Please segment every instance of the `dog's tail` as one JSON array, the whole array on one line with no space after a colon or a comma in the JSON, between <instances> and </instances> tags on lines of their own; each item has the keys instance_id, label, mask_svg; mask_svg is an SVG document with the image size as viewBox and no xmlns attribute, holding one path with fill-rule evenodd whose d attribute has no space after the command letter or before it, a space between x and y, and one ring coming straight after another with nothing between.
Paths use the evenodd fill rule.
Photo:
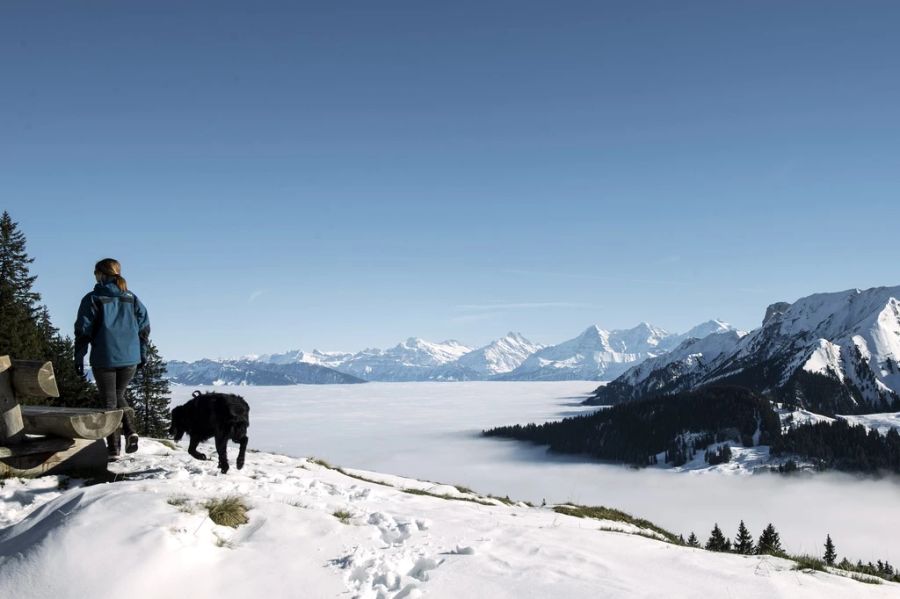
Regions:
<instances>
[{"instance_id":1,"label":"dog's tail","mask_svg":"<svg viewBox=\"0 0 900 599\"><path fill-rule=\"evenodd\" d=\"M192 394L192 398L196 398L202 395L202 394L199 390L195 390Z\"/></svg>"}]
</instances>

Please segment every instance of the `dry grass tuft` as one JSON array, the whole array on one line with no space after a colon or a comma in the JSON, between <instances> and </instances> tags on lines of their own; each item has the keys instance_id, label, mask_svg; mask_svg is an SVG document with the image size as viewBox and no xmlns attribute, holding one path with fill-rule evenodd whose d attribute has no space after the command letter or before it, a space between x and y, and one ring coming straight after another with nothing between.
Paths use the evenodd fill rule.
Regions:
<instances>
[{"instance_id":1,"label":"dry grass tuft","mask_svg":"<svg viewBox=\"0 0 900 599\"><path fill-rule=\"evenodd\" d=\"M230 496L220 499L212 499L206 502L204 505L208 512L209 517L215 524L235 528L246 523L250 520L247 515L249 508L241 497L235 496Z\"/></svg>"}]
</instances>

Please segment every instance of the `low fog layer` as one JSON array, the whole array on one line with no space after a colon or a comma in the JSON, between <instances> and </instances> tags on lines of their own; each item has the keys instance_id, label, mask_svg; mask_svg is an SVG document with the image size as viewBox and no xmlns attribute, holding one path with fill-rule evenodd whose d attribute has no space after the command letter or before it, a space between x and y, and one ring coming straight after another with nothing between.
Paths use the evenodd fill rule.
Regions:
<instances>
[{"instance_id":1,"label":"low fog layer","mask_svg":"<svg viewBox=\"0 0 900 599\"><path fill-rule=\"evenodd\" d=\"M826 533L831 534L841 557L866 560L886 559L900 566L900 521L895 516L900 500L900 478L866 479L840 474L788 477L773 475L743 476L670 472L656 469L636 470L567 457L549 456L544 449L512 441L480 438L478 431L499 425L551 420L585 411L577 402L597 385L584 381L555 383L372 383L364 385L217 388L242 394L251 404L250 447L300 457L317 456L337 465L384 472L470 487L476 491L536 502L569 502L614 507L651 520L686 537L693 530L703 542L716 521L733 538L741 518L756 537L769 521L778 528L787 551L821 555ZM174 386L173 404L185 402L195 388Z\"/></svg>"}]
</instances>

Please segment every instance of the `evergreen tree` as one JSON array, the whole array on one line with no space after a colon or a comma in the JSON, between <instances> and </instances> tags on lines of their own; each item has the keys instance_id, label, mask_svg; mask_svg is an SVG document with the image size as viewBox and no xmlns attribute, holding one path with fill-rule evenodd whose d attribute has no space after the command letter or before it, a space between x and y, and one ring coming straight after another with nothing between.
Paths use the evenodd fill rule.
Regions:
<instances>
[{"instance_id":1,"label":"evergreen tree","mask_svg":"<svg viewBox=\"0 0 900 599\"><path fill-rule=\"evenodd\" d=\"M837 557L835 547L829 534L826 539L825 548L824 560L827 565L833 566Z\"/></svg>"},{"instance_id":2,"label":"evergreen tree","mask_svg":"<svg viewBox=\"0 0 900 599\"><path fill-rule=\"evenodd\" d=\"M135 425L139 434L152 437L165 437L169 429L171 420L169 381L165 378L166 366L155 345L151 341L147 350L146 363L129 385L127 392L128 398L135 411Z\"/></svg>"},{"instance_id":3,"label":"evergreen tree","mask_svg":"<svg viewBox=\"0 0 900 599\"><path fill-rule=\"evenodd\" d=\"M38 303L41 296L32 290L32 286L36 278L30 274L29 265L35 260L26 253L26 238L5 210L0 218L0 355L9 355L18 359L40 359L42 352L42 340L37 324Z\"/></svg>"},{"instance_id":4,"label":"evergreen tree","mask_svg":"<svg viewBox=\"0 0 900 599\"><path fill-rule=\"evenodd\" d=\"M74 349L70 339L60 335L58 330L53 326L46 306L39 305L40 295L32 290L37 277L30 273L30 266L35 260L27 255L25 237L8 213L4 212L0 218L0 355L8 355L17 359L48 360L52 362L60 395L59 399L40 400L33 398L22 398L29 402L45 402L82 407L89 406L96 399L95 387L74 371Z\"/></svg>"},{"instance_id":5,"label":"evergreen tree","mask_svg":"<svg viewBox=\"0 0 900 599\"><path fill-rule=\"evenodd\" d=\"M780 537L773 525L769 523L759 538L756 549L756 554L765 554L778 555L783 553L783 549L780 543Z\"/></svg>"},{"instance_id":6,"label":"evergreen tree","mask_svg":"<svg viewBox=\"0 0 900 599\"><path fill-rule=\"evenodd\" d=\"M749 555L754 553L754 547L753 538L742 520L741 520L736 538L734 542L734 549L737 553Z\"/></svg>"},{"instance_id":7,"label":"evergreen tree","mask_svg":"<svg viewBox=\"0 0 900 599\"><path fill-rule=\"evenodd\" d=\"M700 544L698 539L693 531L692 531L689 536L687 541L687 545L691 547L694 547L699 548Z\"/></svg>"},{"instance_id":8,"label":"evergreen tree","mask_svg":"<svg viewBox=\"0 0 900 599\"><path fill-rule=\"evenodd\" d=\"M720 552L725 552L730 551L731 547L729 540L725 538L721 530L716 522L705 547L708 550Z\"/></svg>"},{"instance_id":9,"label":"evergreen tree","mask_svg":"<svg viewBox=\"0 0 900 599\"><path fill-rule=\"evenodd\" d=\"M41 358L52 362L60 395L58 399L48 400L54 404L72 407L97 407L97 394L95 385L76 372L74 365L74 343L70 337L62 336L52 324L46 306L42 306L38 314L38 326L44 346Z\"/></svg>"}]
</instances>

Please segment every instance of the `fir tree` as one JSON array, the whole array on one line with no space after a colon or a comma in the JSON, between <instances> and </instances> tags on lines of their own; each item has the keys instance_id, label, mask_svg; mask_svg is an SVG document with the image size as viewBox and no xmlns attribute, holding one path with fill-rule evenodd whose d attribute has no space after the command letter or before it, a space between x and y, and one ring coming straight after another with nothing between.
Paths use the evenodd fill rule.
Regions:
<instances>
[{"instance_id":1,"label":"fir tree","mask_svg":"<svg viewBox=\"0 0 900 599\"><path fill-rule=\"evenodd\" d=\"M36 278L30 274L29 265L35 260L26 253L26 238L5 210L0 218L0 355L9 355L18 359L40 359L42 352L42 340L37 324L37 306L41 296L31 289Z\"/></svg>"},{"instance_id":2,"label":"fir tree","mask_svg":"<svg viewBox=\"0 0 900 599\"><path fill-rule=\"evenodd\" d=\"M95 385L76 372L74 365L74 343L70 337L62 336L56 328L52 325L47 308L43 305L38 314L38 328L44 343L44 347L41 357L52 362L60 397L49 401L57 405L62 405L72 407L97 407L97 394Z\"/></svg>"},{"instance_id":3,"label":"fir tree","mask_svg":"<svg viewBox=\"0 0 900 599\"><path fill-rule=\"evenodd\" d=\"M783 549L780 543L780 537L773 525L769 523L759 538L756 549L756 554L765 554L778 555L783 553Z\"/></svg>"},{"instance_id":4,"label":"fir tree","mask_svg":"<svg viewBox=\"0 0 900 599\"><path fill-rule=\"evenodd\" d=\"M826 537L824 560L827 565L833 566L837 557L835 548L829 533Z\"/></svg>"},{"instance_id":5,"label":"fir tree","mask_svg":"<svg viewBox=\"0 0 900 599\"><path fill-rule=\"evenodd\" d=\"M753 538L741 519L737 535L734 542L734 549L737 553L749 555L754 553L754 547Z\"/></svg>"},{"instance_id":6,"label":"fir tree","mask_svg":"<svg viewBox=\"0 0 900 599\"><path fill-rule=\"evenodd\" d=\"M40 295L32 290L37 277L31 274L29 266L35 260L27 255L25 237L8 213L4 212L0 218L0 355L8 355L17 359L48 360L52 362L60 395L60 399L48 399L22 398L28 402L46 402L87 408L96 399L95 387L74 371L74 348L70 339L60 335L58 329L53 326L46 306L39 305Z\"/></svg>"},{"instance_id":7,"label":"fir tree","mask_svg":"<svg viewBox=\"0 0 900 599\"><path fill-rule=\"evenodd\" d=\"M698 539L693 531L692 531L689 536L687 540L687 545L691 547L694 547L699 548L700 544Z\"/></svg>"},{"instance_id":8,"label":"fir tree","mask_svg":"<svg viewBox=\"0 0 900 599\"><path fill-rule=\"evenodd\" d=\"M708 550L720 552L725 552L730 551L731 548L729 540L725 538L721 530L716 522L705 547Z\"/></svg>"},{"instance_id":9,"label":"fir tree","mask_svg":"<svg viewBox=\"0 0 900 599\"><path fill-rule=\"evenodd\" d=\"M152 342L148 345L146 363L129 385L127 392L129 400L135 411L135 425L140 435L155 437L165 437L170 426L171 414L169 406L171 398L168 380L165 378L166 366L156 347Z\"/></svg>"}]
</instances>

